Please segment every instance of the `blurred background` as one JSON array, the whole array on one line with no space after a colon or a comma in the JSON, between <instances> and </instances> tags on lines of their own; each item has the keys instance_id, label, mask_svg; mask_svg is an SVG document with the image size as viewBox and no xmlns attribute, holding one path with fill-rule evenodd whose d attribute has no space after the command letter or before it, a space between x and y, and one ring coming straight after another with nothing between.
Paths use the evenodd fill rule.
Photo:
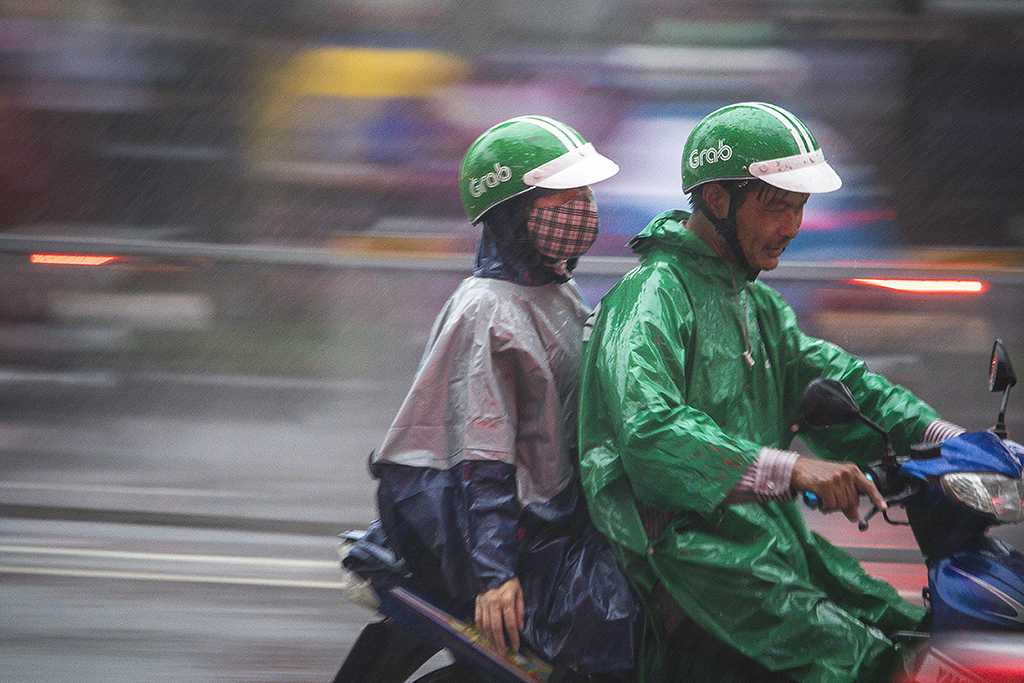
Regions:
<instances>
[{"instance_id":1,"label":"blurred background","mask_svg":"<svg viewBox=\"0 0 1024 683\"><path fill-rule=\"evenodd\" d=\"M760 99L783 105L808 123L844 181L841 191L811 198L801 233L777 270L762 276L794 305L806 331L838 342L966 427L993 425L999 400L987 392L988 355L997 336L1024 359L1024 5L1016 0L517 0L10 0L0 3L0 514L0 649L5 681L329 680L369 613L342 600L333 536L374 518L373 485L364 466L405 394L436 311L471 267L477 232L464 218L457 191L458 164L469 143L491 124L522 113L545 114L571 124L623 169L595 189L603 232L576 275L591 305L634 263L624 243L658 212L687 205L679 187L680 151L689 131L703 115L729 102ZM862 536L818 515L813 522L914 600L924 575L913 540L877 525ZM1024 428L1011 396L1010 432Z\"/></svg>"}]
</instances>

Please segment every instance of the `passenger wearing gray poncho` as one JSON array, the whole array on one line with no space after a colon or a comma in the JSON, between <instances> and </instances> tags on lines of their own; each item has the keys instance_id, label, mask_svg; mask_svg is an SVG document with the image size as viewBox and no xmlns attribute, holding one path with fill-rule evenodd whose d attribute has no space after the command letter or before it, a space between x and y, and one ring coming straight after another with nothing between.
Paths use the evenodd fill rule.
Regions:
<instances>
[{"instance_id":1,"label":"passenger wearing gray poncho","mask_svg":"<svg viewBox=\"0 0 1024 683\"><path fill-rule=\"evenodd\" d=\"M377 479L380 521L346 559L346 566L369 579L376 590L403 584L457 616L471 619L496 648L527 646L553 663L583 674L599 674L613 681L629 675L633 665L639 607L604 538L591 525L576 470L576 405L582 326L590 310L570 276L577 258L590 247L597 235L597 210L587 185L612 176L618 169L568 126L544 117L525 116L493 126L471 146L463 162L460 187L470 219L483 225L473 276L463 281L437 317L412 388L370 465ZM391 551L396 562L380 562Z\"/></svg>"}]
</instances>

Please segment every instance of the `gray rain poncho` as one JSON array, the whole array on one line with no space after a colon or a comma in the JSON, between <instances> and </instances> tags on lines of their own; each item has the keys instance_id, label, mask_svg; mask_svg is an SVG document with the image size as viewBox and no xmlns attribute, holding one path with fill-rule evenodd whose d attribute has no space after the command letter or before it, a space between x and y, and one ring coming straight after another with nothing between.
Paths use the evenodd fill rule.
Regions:
<instances>
[{"instance_id":1,"label":"gray rain poncho","mask_svg":"<svg viewBox=\"0 0 1024 683\"><path fill-rule=\"evenodd\" d=\"M523 589L526 609L524 636L527 645L548 660L586 672L632 669L640 610L610 548L589 520L576 469L576 411L582 326L590 310L576 286L514 235L524 227L514 211L504 220L514 227L512 235L485 222L474 275L463 281L437 317L412 387L370 466L379 481L378 502L381 520L347 558L345 566L369 578L378 590L396 584L409 588L458 616L472 618L475 596L518 576Z\"/></svg>"}]
</instances>

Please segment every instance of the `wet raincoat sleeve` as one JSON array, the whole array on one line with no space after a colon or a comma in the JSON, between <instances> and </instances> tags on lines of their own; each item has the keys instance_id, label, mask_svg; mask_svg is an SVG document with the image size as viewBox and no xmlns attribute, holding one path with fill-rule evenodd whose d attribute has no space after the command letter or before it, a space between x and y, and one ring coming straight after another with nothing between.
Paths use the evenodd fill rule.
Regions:
<instances>
[{"instance_id":1,"label":"wet raincoat sleeve","mask_svg":"<svg viewBox=\"0 0 1024 683\"><path fill-rule=\"evenodd\" d=\"M496 588L515 576L519 560L518 530L520 505L517 494L516 457L516 436L519 426L516 383L522 359L517 350L516 335L508 321L502 319L502 303L495 297L481 296L459 314L458 325L451 328L445 353L452 365L454 378L462 374L464 381L457 396L449 396L447 420L449 430L457 433L451 451L458 463L451 471L458 478L467 517L466 545L479 592Z\"/></svg>"},{"instance_id":2,"label":"wet raincoat sleeve","mask_svg":"<svg viewBox=\"0 0 1024 683\"><path fill-rule=\"evenodd\" d=\"M831 343L808 336L799 329L794 311L770 287L758 286L750 293L758 316L755 327L772 373L762 381L747 381L747 392L772 396L778 413L765 415L740 400L730 402L735 415L713 416L699 407L708 397L693 395L705 375L728 384L728 374L715 372L715 354L692 355L696 338L708 335L707 323L697 324L698 312L670 269L651 267L631 275L636 293L634 305L615 305L597 315L585 353L582 393L587 408L581 414L584 458L604 465L582 468L590 492L598 492L619 473L627 477L636 499L658 510L690 510L710 520L763 447L788 448L797 433L822 457L865 463L880 456L881 439L868 428L858 424L839 430L811 430L802 423L801 406L804 387L814 378L833 377L847 384L867 415L890 433L898 450L918 441L938 414L905 389L870 371L865 362ZM588 436L599 436L601 441L588 441ZM602 418L617 415L621 420ZM750 433L760 438L743 438Z\"/></svg>"},{"instance_id":3,"label":"wet raincoat sleeve","mask_svg":"<svg viewBox=\"0 0 1024 683\"><path fill-rule=\"evenodd\" d=\"M519 508L516 493L514 468L504 462L466 461L461 468L462 484L468 512L468 533L467 542L475 576L482 592L498 587L515 576L519 558L518 520Z\"/></svg>"},{"instance_id":4,"label":"wet raincoat sleeve","mask_svg":"<svg viewBox=\"0 0 1024 683\"><path fill-rule=\"evenodd\" d=\"M770 331L779 341L779 358L785 360L783 388L787 425L792 425L791 432L800 436L816 453L829 460L849 460L862 466L881 457L883 445L880 436L861 422L833 429L812 429L806 425L800 412L804 389L812 380L823 377L839 380L849 387L865 415L883 428L889 435L897 452L907 452L910 446L921 441L928 426L940 417L937 412L906 389L871 371L864 360L852 355L833 343L812 337L802 332L798 326L795 313L774 290L764 286L758 295L765 300L760 310L773 311L766 319L765 327L771 319Z\"/></svg>"},{"instance_id":5,"label":"wet raincoat sleeve","mask_svg":"<svg viewBox=\"0 0 1024 683\"><path fill-rule=\"evenodd\" d=\"M446 481L461 493L444 509L460 510L463 520L465 550L479 593L498 586L515 576L519 558L518 521L520 509L515 461L518 420L516 378L521 360L511 323L503 318L502 300L487 288L463 286L438 316L415 381L377 455L378 462L423 468L438 473L429 481ZM419 511L407 507L406 515L421 520L415 524L428 539L442 510L430 508ZM400 492L401 500L412 499ZM456 552L451 547L443 553Z\"/></svg>"}]
</instances>

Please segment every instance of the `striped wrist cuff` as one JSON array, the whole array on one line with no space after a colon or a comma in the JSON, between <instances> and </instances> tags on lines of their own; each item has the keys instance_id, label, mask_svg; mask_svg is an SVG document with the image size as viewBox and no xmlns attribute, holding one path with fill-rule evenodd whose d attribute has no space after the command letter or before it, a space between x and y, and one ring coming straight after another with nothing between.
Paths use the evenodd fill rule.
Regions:
<instances>
[{"instance_id":1,"label":"striped wrist cuff","mask_svg":"<svg viewBox=\"0 0 1024 683\"><path fill-rule=\"evenodd\" d=\"M922 439L924 443L938 443L967 432L965 429L953 423L940 419L931 423L927 428Z\"/></svg>"}]
</instances>

